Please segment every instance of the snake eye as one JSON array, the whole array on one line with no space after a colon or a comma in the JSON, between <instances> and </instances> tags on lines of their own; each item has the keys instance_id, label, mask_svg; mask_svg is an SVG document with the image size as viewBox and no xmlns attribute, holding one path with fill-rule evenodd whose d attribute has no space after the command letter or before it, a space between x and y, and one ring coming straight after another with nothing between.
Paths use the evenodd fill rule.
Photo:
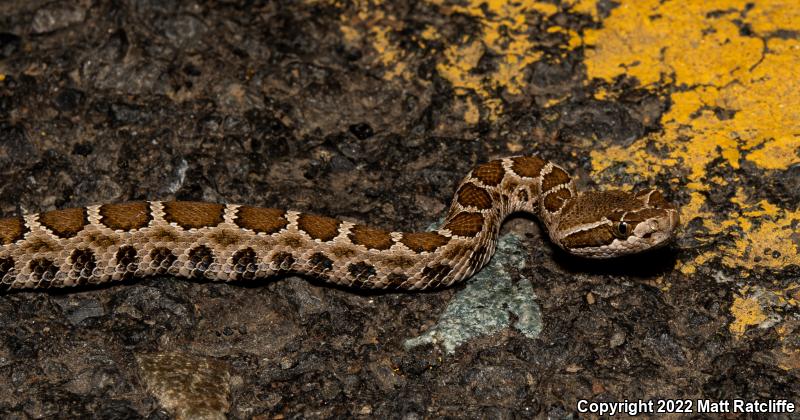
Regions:
<instances>
[{"instance_id":1,"label":"snake eye","mask_svg":"<svg viewBox=\"0 0 800 420\"><path fill-rule=\"evenodd\" d=\"M616 236L621 239L624 239L628 237L630 232L629 231L629 225L624 221L620 221L615 225L614 230L615 236Z\"/></svg>"}]
</instances>

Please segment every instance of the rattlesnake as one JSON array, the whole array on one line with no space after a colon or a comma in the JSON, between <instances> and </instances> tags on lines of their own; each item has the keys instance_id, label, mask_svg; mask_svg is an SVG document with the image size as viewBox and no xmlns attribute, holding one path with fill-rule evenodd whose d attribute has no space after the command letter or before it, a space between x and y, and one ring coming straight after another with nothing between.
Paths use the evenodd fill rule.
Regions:
<instances>
[{"instance_id":1,"label":"rattlesnake","mask_svg":"<svg viewBox=\"0 0 800 420\"><path fill-rule=\"evenodd\" d=\"M0 219L0 276L2 289L41 289L102 283L158 274L223 281L256 279L283 272L309 275L336 284L359 288L416 290L447 286L467 278L484 266L495 251L500 224L511 213L521 211L538 215L556 245L576 255L595 258L608 258L663 246L675 235L679 211L652 188L638 193L611 191L577 193L574 182L563 168L535 156L519 156L489 161L473 169L459 185L445 221L439 229L428 232L390 232L350 222L293 211L237 205L196 202L135 202L99 205Z\"/></svg>"}]
</instances>

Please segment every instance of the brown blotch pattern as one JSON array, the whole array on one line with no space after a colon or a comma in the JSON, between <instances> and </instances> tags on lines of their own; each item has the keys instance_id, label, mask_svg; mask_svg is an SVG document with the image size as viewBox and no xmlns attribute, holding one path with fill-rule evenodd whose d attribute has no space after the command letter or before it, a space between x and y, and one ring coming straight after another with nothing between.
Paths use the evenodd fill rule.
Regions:
<instances>
[{"instance_id":1,"label":"brown blotch pattern","mask_svg":"<svg viewBox=\"0 0 800 420\"><path fill-rule=\"evenodd\" d=\"M473 171L472 175L485 185L490 186L496 186L500 184L504 176L505 172L500 160L494 160L479 166Z\"/></svg>"},{"instance_id":2,"label":"brown blotch pattern","mask_svg":"<svg viewBox=\"0 0 800 420\"><path fill-rule=\"evenodd\" d=\"M212 250L208 246L200 245L190 250L188 256L188 268L191 270L190 277L203 277L205 273L213 263L215 258Z\"/></svg>"},{"instance_id":3,"label":"brown blotch pattern","mask_svg":"<svg viewBox=\"0 0 800 420\"><path fill-rule=\"evenodd\" d=\"M73 209L56 210L40 214L38 217L39 222L45 227L49 229L55 235L61 238L71 238L78 234L88 223L87 213L85 208L71 208Z\"/></svg>"},{"instance_id":4,"label":"brown blotch pattern","mask_svg":"<svg viewBox=\"0 0 800 420\"><path fill-rule=\"evenodd\" d=\"M285 211L278 209L243 206L238 208L235 221L237 226L254 231L258 233L273 234L285 228L289 223L285 216Z\"/></svg>"},{"instance_id":5,"label":"brown blotch pattern","mask_svg":"<svg viewBox=\"0 0 800 420\"><path fill-rule=\"evenodd\" d=\"M303 238L297 235L284 235L280 239L280 243L285 246L292 248L300 248L303 246L304 240Z\"/></svg>"},{"instance_id":6,"label":"brown blotch pattern","mask_svg":"<svg viewBox=\"0 0 800 420\"><path fill-rule=\"evenodd\" d=\"M55 251L58 247L57 242L47 239L39 237L34 237L22 243L21 248L27 253L42 253Z\"/></svg>"},{"instance_id":7,"label":"brown blotch pattern","mask_svg":"<svg viewBox=\"0 0 800 420\"><path fill-rule=\"evenodd\" d=\"M550 172L543 177L541 190L543 194L547 193L549 191L553 188L560 185L569 183L571 178L565 171L557 167L553 167L551 172Z\"/></svg>"},{"instance_id":8,"label":"brown blotch pattern","mask_svg":"<svg viewBox=\"0 0 800 420\"><path fill-rule=\"evenodd\" d=\"M543 167L545 166L545 161L537 157L528 156L513 158L511 168L518 176L523 177L534 178L539 176Z\"/></svg>"},{"instance_id":9,"label":"brown blotch pattern","mask_svg":"<svg viewBox=\"0 0 800 420\"><path fill-rule=\"evenodd\" d=\"M117 239L107 235L101 233L96 231L89 231L85 236L85 240L94 246L100 249L108 248L118 243Z\"/></svg>"},{"instance_id":10,"label":"brown blotch pattern","mask_svg":"<svg viewBox=\"0 0 800 420\"><path fill-rule=\"evenodd\" d=\"M213 203L181 201L175 202L167 202L163 203L164 213L164 217L167 222L176 224L185 229L197 229L205 227L213 227L218 225L223 222L224 205Z\"/></svg>"},{"instance_id":11,"label":"brown blotch pattern","mask_svg":"<svg viewBox=\"0 0 800 420\"><path fill-rule=\"evenodd\" d=\"M223 247L227 247L239 243L242 237L238 232L232 229L224 229L224 228L213 232L210 237L213 242Z\"/></svg>"},{"instance_id":12,"label":"brown blotch pattern","mask_svg":"<svg viewBox=\"0 0 800 420\"><path fill-rule=\"evenodd\" d=\"M404 233L400 242L402 243L415 252L432 252L449 242L449 238L443 236L434 232L415 232L411 233Z\"/></svg>"},{"instance_id":13,"label":"brown blotch pattern","mask_svg":"<svg viewBox=\"0 0 800 420\"><path fill-rule=\"evenodd\" d=\"M454 217L444 225L444 228L450 230L453 235L468 237L474 237L482 230L484 221L483 215L480 213L475 213L461 212Z\"/></svg>"},{"instance_id":14,"label":"brown blotch pattern","mask_svg":"<svg viewBox=\"0 0 800 420\"><path fill-rule=\"evenodd\" d=\"M300 214L297 220L297 224L299 229L305 232L313 239L318 239L324 242L330 241L338 235L338 228L339 221L335 219L326 217L308 214Z\"/></svg>"},{"instance_id":15,"label":"brown blotch pattern","mask_svg":"<svg viewBox=\"0 0 800 420\"><path fill-rule=\"evenodd\" d=\"M158 241L167 242L174 242L179 239L177 233L171 228L155 228L148 234Z\"/></svg>"},{"instance_id":16,"label":"brown blotch pattern","mask_svg":"<svg viewBox=\"0 0 800 420\"><path fill-rule=\"evenodd\" d=\"M166 273L171 267L177 258L171 251L170 249L162 247L158 247L153 249L150 253L151 262L151 266L157 273L162 274Z\"/></svg>"},{"instance_id":17,"label":"brown blotch pattern","mask_svg":"<svg viewBox=\"0 0 800 420\"><path fill-rule=\"evenodd\" d=\"M426 280L427 287L437 287L446 279L448 274L452 271L452 267L448 265L444 264L436 264L429 266L427 266L423 269L422 274L423 279Z\"/></svg>"},{"instance_id":18,"label":"brown blotch pattern","mask_svg":"<svg viewBox=\"0 0 800 420\"><path fill-rule=\"evenodd\" d=\"M391 237L389 232L361 225L355 225L350 230L348 237L354 244L364 246L368 249L385 250L390 249L394 242Z\"/></svg>"},{"instance_id":19,"label":"brown blotch pattern","mask_svg":"<svg viewBox=\"0 0 800 420\"><path fill-rule=\"evenodd\" d=\"M256 252L250 247L235 252L232 257L233 269L238 280L245 279L249 280L255 278L255 275L258 269L258 260Z\"/></svg>"},{"instance_id":20,"label":"brown blotch pattern","mask_svg":"<svg viewBox=\"0 0 800 420\"><path fill-rule=\"evenodd\" d=\"M19 217L9 218L0 219L0 245L7 245L17 241L23 239L28 230L23 218Z\"/></svg>"},{"instance_id":21,"label":"brown blotch pattern","mask_svg":"<svg viewBox=\"0 0 800 420\"><path fill-rule=\"evenodd\" d=\"M557 191L546 195L543 201L543 204L546 210L550 212L555 212L559 210L563 205L564 201L571 197L571 193L566 189L561 189Z\"/></svg>"},{"instance_id":22,"label":"brown blotch pattern","mask_svg":"<svg viewBox=\"0 0 800 420\"><path fill-rule=\"evenodd\" d=\"M335 246L330 249L331 254L338 258L351 258L357 254L356 250L349 246Z\"/></svg>"},{"instance_id":23,"label":"brown blotch pattern","mask_svg":"<svg viewBox=\"0 0 800 420\"><path fill-rule=\"evenodd\" d=\"M30 261L29 266L33 279L39 281L39 287L48 287L55 278L59 270L58 266L51 260L44 258L37 258Z\"/></svg>"},{"instance_id":24,"label":"brown blotch pattern","mask_svg":"<svg viewBox=\"0 0 800 420\"><path fill-rule=\"evenodd\" d=\"M275 270L283 271L287 271L291 270L296 260L292 254L287 252L277 252L272 256L271 261L273 266Z\"/></svg>"},{"instance_id":25,"label":"brown blotch pattern","mask_svg":"<svg viewBox=\"0 0 800 420\"><path fill-rule=\"evenodd\" d=\"M610 226L602 225L588 230L576 232L567 236L567 237L562 240L562 245L569 249L573 249L589 247L594 247L611 244L615 238Z\"/></svg>"},{"instance_id":26,"label":"brown blotch pattern","mask_svg":"<svg viewBox=\"0 0 800 420\"><path fill-rule=\"evenodd\" d=\"M406 269L411 267L415 264L415 260L412 258L401 256L393 256L384 260L385 264L395 268Z\"/></svg>"},{"instance_id":27,"label":"brown blotch pattern","mask_svg":"<svg viewBox=\"0 0 800 420\"><path fill-rule=\"evenodd\" d=\"M96 259L93 251L86 249L75 249L70 256L73 272L77 277L79 285L84 283L91 277L96 266Z\"/></svg>"},{"instance_id":28,"label":"brown blotch pattern","mask_svg":"<svg viewBox=\"0 0 800 420\"><path fill-rule=\"evenodd\" d=\"M490 194L485 190L471 183L466 183L461 187L457 193L457 202L465 207L473 207L482 210L488 209L492 207L492 199Z\"/></svg>"},{"instance_id":29,"label":"brown blotch pattern","mask_svg":"<svg viewBox=\"0 0 800 420\"><path fill-rule=\"evenodd\" d=\"M112 204L107 204L103 205L99 208L100 222L107 227L114 230L130 231L140 229L148 226L152 218L148 202L128 202L130 203Z\"/></svg>"}]
</instances>

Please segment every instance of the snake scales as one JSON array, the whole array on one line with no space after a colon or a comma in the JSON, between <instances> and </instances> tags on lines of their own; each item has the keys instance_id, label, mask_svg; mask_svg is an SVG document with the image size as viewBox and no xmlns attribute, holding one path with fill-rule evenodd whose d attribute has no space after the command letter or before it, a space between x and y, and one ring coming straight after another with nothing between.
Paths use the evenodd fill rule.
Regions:
<instances>
[{"instance_id":1,"label":"snake scales","mask_svg":"<svg viewBox=\"0 0 800 420\"><path fill-rule=\"evenodd\" d=\"M561 167L534 156L519 156L490 161L475 168L460 183L443 226L432 232L391 232L344 221L292 211L236 205L193 202L134 202L99 205L0 219L0 286L4 289L41 289L102 283L159 274L224 281L254 279L284 272L310 275L340 285L363 288L417 290L449 285L467 278L484 266L494 253L500 225L509 214L518 211L533 213L545 224L552 242L573 254L595 258L606 258L643 251L664 245L674 236L678 221L678 210L653 189L635 193L612 191L578 193L569 175Z\"/></svg>"}]
</instances>

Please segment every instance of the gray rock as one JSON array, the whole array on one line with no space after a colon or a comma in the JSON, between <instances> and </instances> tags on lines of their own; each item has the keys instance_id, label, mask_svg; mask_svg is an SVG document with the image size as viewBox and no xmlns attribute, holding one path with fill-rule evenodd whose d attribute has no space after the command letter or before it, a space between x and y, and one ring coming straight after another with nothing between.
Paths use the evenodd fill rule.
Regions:
<instances>
[{"instance_id":1,"label":"gray rock","mask_svg":"<svg viewBox=\"0 0 800 420\"><path fill-rule=\"evenodd\" d=\"M42 34L58 30L74 24L83 22L85 18L86 12L83 8L76 6L69 6L65 4L51 4L36 11L32 24L32 29L35 34Z\"/></svg>"}]
</instances>

